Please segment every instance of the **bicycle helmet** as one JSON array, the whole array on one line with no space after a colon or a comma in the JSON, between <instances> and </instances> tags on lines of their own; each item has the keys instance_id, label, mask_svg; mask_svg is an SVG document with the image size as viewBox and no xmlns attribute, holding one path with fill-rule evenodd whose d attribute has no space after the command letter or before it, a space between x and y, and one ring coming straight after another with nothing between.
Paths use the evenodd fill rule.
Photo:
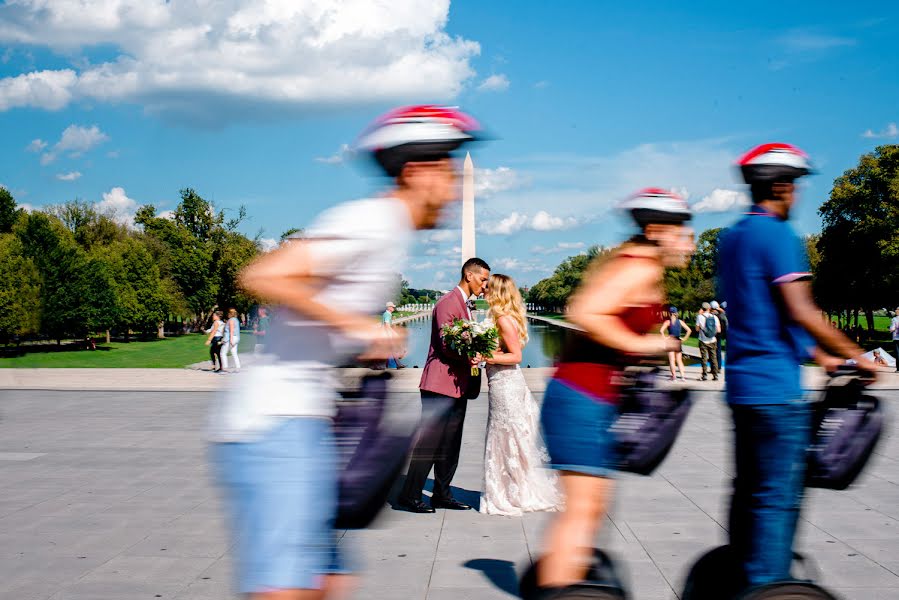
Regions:
<instances>
[{"instance_id":1,"label":"bicycle helmet","mask_svg":"<svg viewBox=\"0 0 899 600\"><path fill-rule=\"evenodd\" d=\"M797 147L783 143L768 143L757 146L742 156L737 162L745 182L750 185L780 182L791 182L796 179L814 172L807 154Z\"/></svg>"},{"instance_id":2,"label":"bicycle helmet","mask_svg":"<svg viewBox=\"0 0 899 600\"><path fill-rule=\"evenodd\" d=\"M690 210L685 200L677 194L660 188L645 188L634 194L620 204L619 208L630 213L635 222L642 228L651 223L662 224L679 224L690 220L692 215Z\"/></svg>"},{"instance_id":3,"label":"bicycle helmet","mask_svg":"<svg viewBox=\"0 0 899 600\"><path fill-rule=\"evenodd\" d=\"M457 108L432 105L420 105L394 109L376 120L359 138L355 146L357 151L369 153L387 174L392 177L398 176L407 162L423 162L440 160L446 158L463 144L475 139L475 132L482 130L477 121Z\"/></svg>"}]
</instances>

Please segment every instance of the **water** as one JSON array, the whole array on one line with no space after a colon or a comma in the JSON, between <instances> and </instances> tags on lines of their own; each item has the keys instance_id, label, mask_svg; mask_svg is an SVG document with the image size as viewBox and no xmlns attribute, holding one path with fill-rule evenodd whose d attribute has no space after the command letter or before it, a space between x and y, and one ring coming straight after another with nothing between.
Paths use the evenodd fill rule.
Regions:
<instances>
[{"instance_id":1,"label":"water","mask_svg":"<svg viewBox=\"0 0 899 600\"><path fill-rule=\"evenodd\" d=\"M540 322L529 320L528 325L529 343L523 348L521 368L553 366L555 358L559 355L566 338L573 333L565 328ZM403 361L409 367L423 367L426 359L430 342L431 328L431 322L429 318L425 318L405 323L401 326L406 327L408 352ZM483 320L484 314L475 314L477 320Z\"/></svg>"}]
</instances>

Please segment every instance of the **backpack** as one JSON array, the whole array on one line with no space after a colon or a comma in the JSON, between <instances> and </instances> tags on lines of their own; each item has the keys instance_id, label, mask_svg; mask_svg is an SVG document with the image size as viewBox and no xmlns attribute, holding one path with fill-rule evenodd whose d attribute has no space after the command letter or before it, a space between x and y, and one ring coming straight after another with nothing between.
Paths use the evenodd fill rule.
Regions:
<instances>
[{"instance_id":1,"label":"backpack","mask_svg":"<svg viewBox=\"0 0 899 600\"><path fill-rule=\"evenodd\" d=\"M714 338L717 334L717 324L716 317L710 313L709 315L705 315L703 330L703 334L708 338Z\"/></svg>"}]
</instances>

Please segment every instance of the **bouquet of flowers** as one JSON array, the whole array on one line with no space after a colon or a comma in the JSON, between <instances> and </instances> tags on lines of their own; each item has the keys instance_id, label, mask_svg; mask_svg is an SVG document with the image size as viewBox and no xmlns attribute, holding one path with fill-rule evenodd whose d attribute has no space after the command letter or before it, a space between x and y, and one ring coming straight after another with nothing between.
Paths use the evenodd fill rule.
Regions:
<instances>
[{"instance_id":1,"label":"bouquet of flowers","mask_svg":"<svg viewBox=\"0 0 899 600\"><path fill-rule=\"evenodd\" d=\"M448 347L463 356L473 358L479 354L485 357L491 357L498 346L499 333L496 327L483 324L472 320L455 319L450 323L444 324L441 328L441 335ZM470 373L476 377L480 372L478 366L473 366Z\"/></svg>"}]
</instances>

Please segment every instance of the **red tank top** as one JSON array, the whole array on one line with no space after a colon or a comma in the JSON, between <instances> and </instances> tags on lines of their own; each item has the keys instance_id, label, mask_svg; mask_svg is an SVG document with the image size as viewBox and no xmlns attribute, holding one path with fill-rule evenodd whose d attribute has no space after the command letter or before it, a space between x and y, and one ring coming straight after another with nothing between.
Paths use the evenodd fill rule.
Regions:
<instances>
[{"instance_id":1,"label":"red tank top","mask_svg":"<svg viewBox=\"0 0 899 600\"><path fill-rule=\"evenodd\" d=\"M618 376L628 363L624 354L600 344L582 334L577 334L563 351L554 378L602 402L616 403L620 394ZM644 334L653 330L658 323L662 321L662 305L657 305L627 307L620 317L627 327L637 334Z\"/></svg>"}]
</instances>

